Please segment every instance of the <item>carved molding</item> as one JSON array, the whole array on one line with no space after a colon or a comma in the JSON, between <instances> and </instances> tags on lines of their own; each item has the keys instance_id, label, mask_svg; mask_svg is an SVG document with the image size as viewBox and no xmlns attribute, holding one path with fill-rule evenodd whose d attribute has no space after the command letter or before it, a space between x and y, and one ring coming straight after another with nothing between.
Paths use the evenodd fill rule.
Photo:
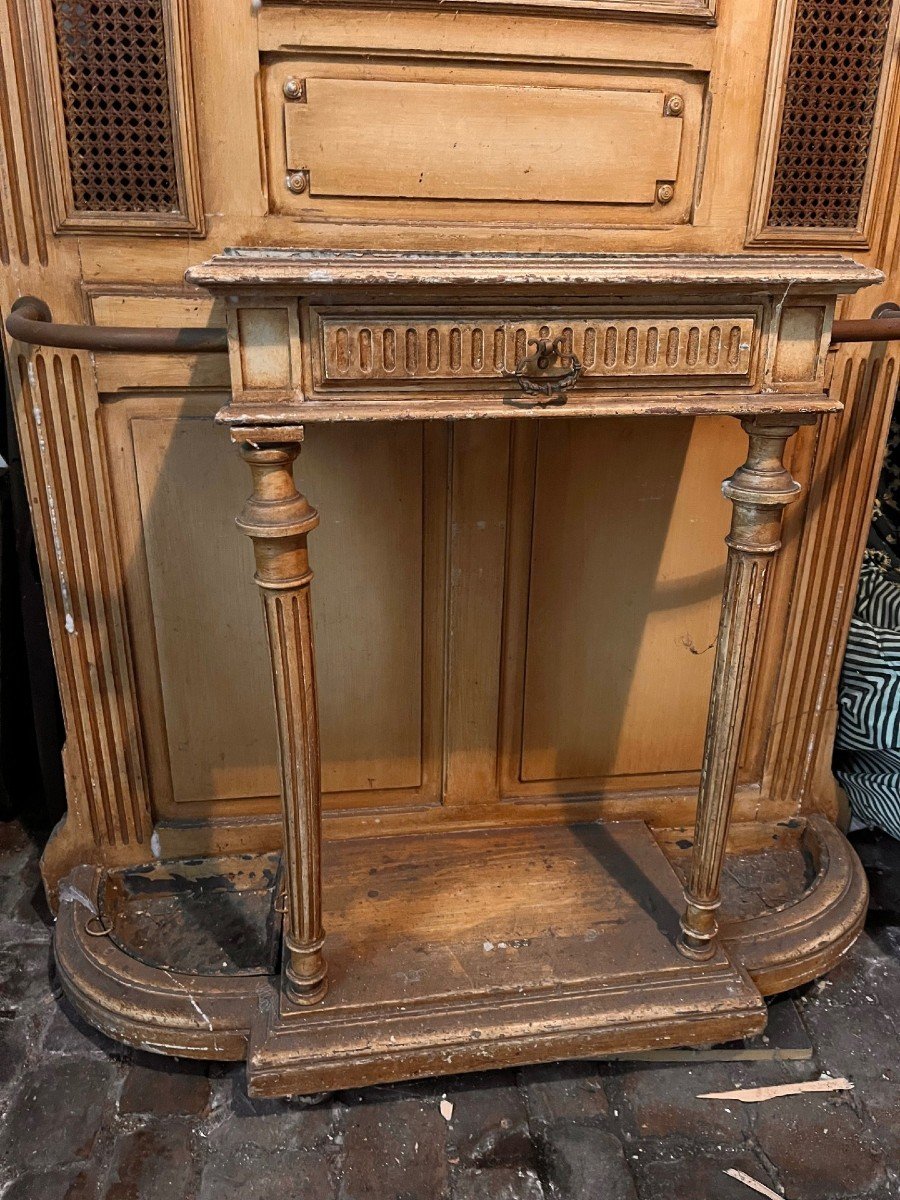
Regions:
<instances>
[{"instance_id":1,"label":"carved molding","mask_svg":"<svg viewBox=\"0 0 900 1200\"><path fill-rule=\"evenodd\" d=\"M454 0L453 10L515 14L549 15L553 14L594 17L602 15L615 19L714 25L717 0ZM441 7L440 0L403 0L399 5L393 0L372 0L373 6L434 10ZM262 0L262 7L280 8L303 7L322 0ZM326 0L326 4L338 6L352 4L355 0Z\"/></svg>"},{"instance_id":2,"label":"carved molding","mask_svg":"<svg viewBox=\"0 0 900 1200\"><path fill-rule=\"evenodd\" d=\"M819 434L815 467L785 642L785 655L771 725L764 791L797 807L816 808L823 802L816 796L816 773L829 773L831 756L827 741L833 738L837 685L885 440L897 386L898 358L896 350L883 344L875 349L864 345L840 352L830 387L845 407L843 412L824 417Z\"/></svg>"},{"instance_id":3,"label":"carved molding","mask_svg":"<svg viewBox=\"0 0 900 1200\"><path fill-rule=\"evenodd\" d=\"M70 819L89 828L90 837L100 848L120 848L146 842L150 833L149 803L126 632L121 573L110 516L111 509L97 419L97 400L89 363L75 353L37 351L33 355L13 354L11 375L20 441L27 474L67 733L64 762L70 799Z\"/></svg>"},{"instance_id":4,"label":"carved molding","mask_svg":"<svg viewBox=\"0 0 900 1200\"><path fill-rule=\"evenodd\" d=\"M756 321L753 315L736 316L734 310L718 316L662 313L612 319L599 315L551 323L538 319L517 321L486 317L430 319L416 315L384 322L324 314L319 316L325 382L382 379L386 381L417 380L497 379L507 376L528 353L529 343L539 339L562 339L566 351L579 357L584 378L695 376L746 379L749 375L756 339Z\"/></svg>"},{"instance_id":5,"label":"carved molding","mask_svg":"<svg viewBox=\"0 0 900 1200\"><path fill-rule=\"evenodd\" d=\"M26 76L28 48L17 5L11 4L0 8L0 190L3 202L0 206L0 263L47 266L48 250L40 188L38 180L39 162Z\"/></svg>"}]
</instances>

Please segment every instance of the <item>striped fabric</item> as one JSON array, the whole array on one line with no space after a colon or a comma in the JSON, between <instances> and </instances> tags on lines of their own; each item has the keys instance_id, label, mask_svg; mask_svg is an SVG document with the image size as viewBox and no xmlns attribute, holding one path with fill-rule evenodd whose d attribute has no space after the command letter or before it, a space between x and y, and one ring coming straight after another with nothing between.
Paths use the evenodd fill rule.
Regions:
<instances>
[{"instance_id":1,"label":"striped fabric","mask_svg":"<svg viewBox=\"0 0 900 1200\"><path fill-rule=\"evenodd\" d=\"M868 551L863 565L840 684L838 723L833 771L848 795L854 815L864 825L877 826L900 840L900 581L894 571L885 569L883 556Z\"/></svg>"}]
</instances>

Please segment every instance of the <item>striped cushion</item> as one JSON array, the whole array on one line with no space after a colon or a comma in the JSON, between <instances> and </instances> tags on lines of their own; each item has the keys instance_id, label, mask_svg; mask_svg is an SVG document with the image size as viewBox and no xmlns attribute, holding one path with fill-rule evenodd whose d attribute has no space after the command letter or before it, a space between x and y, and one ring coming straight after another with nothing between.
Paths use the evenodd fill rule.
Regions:
<instances>
[{"instance_id":1,"label":"striped cushion","mask_svg":"<svg viewBox=\"0 0 900 1200\"><path fill-rule=\"evenodd\" d=\"M900 585L873 556L867 555L862 570L840 684L839 713L833 771L848 794L854 815L865 824L877 826L900 840Z\"/></svg>"}]
</instances>

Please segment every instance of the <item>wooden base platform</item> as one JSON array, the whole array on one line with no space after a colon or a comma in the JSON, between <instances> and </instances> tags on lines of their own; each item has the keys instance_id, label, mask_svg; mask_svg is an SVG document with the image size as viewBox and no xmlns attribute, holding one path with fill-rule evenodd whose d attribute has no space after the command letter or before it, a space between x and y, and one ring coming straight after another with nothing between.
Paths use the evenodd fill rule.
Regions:
<instances>
[{"instance_id":1,"label":"wooden base platform","mask_svg":"<svg viewBox=\"0 0 900 1200\"><path fill-rule=\"evenodd\" d=\"M80 867L64 885L56 936L57 963L65 989L89 1021L120 1040L161 1052L248 1061L250 1089L260 1095L284 1095L512 1064L731 1040L757 1032L764 1026L766 980L790 987L827 969L853 941L865 911L865 880L851 850L830 823L814 817L772 853L783 857L771 870L783 884L772 912L726 899L723 947L710 962L690 962L674 948L682 886L652 833L640 822L525 827L332 842L325 847L325 915L330 988L322 1003L300 1008L286 1002L273 969L272 903L278 891L276 856L256 856L215 863L164 864L118 873ZM747 854L731 861L753 875ZM806 864L807 876L797 881L797 863ZM99 927L111 927L108 936L90 936ZM759 889L755 876L745 893Z\"/></svg>"},{"instance_id":2,"label":"wooden base platform","mask_svg":"<svg viewBox=\"0 0 900 1200\"><path fill-rule=\"evenodd\" d=\"M705 964L689 961L675 947L681 891L675 874L643 822L465 832L436 838L425 835L337 845L328 891L330 992L322 1004L298 1009L268 998L251 1030L249 1077L252 1092L275 1095L649 1047L661 1044L696 1044L753 1034L765 1026L765 1005L759 992L722 951Z\"/></svg>"}]
</instances>

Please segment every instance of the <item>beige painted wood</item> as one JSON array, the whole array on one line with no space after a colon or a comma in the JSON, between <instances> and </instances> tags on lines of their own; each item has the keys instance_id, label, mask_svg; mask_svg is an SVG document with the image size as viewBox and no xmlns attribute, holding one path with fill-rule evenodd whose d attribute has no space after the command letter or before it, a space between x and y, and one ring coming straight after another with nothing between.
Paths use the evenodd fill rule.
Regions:
<instances>
[{"instance_id":1,"label":"beige painted wood","mask_svg":"<svg viewBox=\"0 0 900 1200\"><path fill-rule=\"evenodd\" d=\"M541 426L537 446L524 677L521 781L564 781L570 789L591 780L636 774L693 775L700 765L723 568L722 541L728 525L728 506L717 494L722 475L741 455L741 434L736 422L714 418L661 418L648 424L637 418L605 423L560 422Z\"/></svg>"},{"instance_id":2,"label":"beige painted wood","mask_svg":"<svg viewBox=\"0 0 900 1200\"><path fill-rule=\"evenodd\" d=\"M206 421L140 417L131 422L134 462L147 566L153 627L146 631L155 641L173 799L176 803L277 795L273 710L263 629L259 620L259 600L252 583L252 549L245 539L234 538L235 505L247 490L246 472L235 455L223 456L221 441ZM218 503L198 512L191 501L191 481L198 466L210 475L210 492ZM249 637L237 640L226 656L221 653L222 640L236 626L253 630Z\"/></svg>"},{"instance_id":3,"label":"beige painted wood","mask_svg":"<svg viewBox=\"0 0 900 1200\"><path fill-rule=\"evenodd\" d=\"M541 88L515 85L341 80L312 77L305 79L305 103L285 105L286 167L309 170L309 195L408 198L571 202L655 206L659 182L678 179L682 117L666 115L666 89ZM368 113L364 138L359 136L359 113Z\"/></svg>"},{"instance_id":4,"label":"beige painted wood","mask_svg":"<svg viewBox=\"0 0 900 1200\"><path fill-rule=\"evenodd\" d=\"M182 146L196 139L205 237L134 237L89 231L55 237L49 198L65 181L44 178L43 134L54 89L44 77L32 10L11 0L0 5L0 287L3 311L23 291L44 295L58 319L130 324L220 323L220 313L184 294L184 271L229 245L537 250L743 252L771 169L772 125L786 53L788 2L707 5L689 0L592 0L589 14L578 0L373 6L192 1L186 42L196 101L179 133ZM62 375L44 358L53 419L38 428L24 389L17 389L17 409L70 741L65 757L73 814L47 854L50 883L72 862L146 853L123 834L100 846L90 834L89 810L118 819L103 797L136 796L136 830L157 828L162 844L204 852L230 842L245 850L275 842L274 759L256 762L227 720L210 738L205 766L191 767L178 739L221 706L215 683L217 604L250 639L243 679L227 687L252 701L247 732L269 704L252 646L253 592L224 547L246 485L225 483L234 461L209 423L229 380L226 356L61 356ZM311 432L302 471L321 470L322 481L302 480L324 519L312 550L317 590L348 586L339 539L330 562L328 521L345 502L367 531L360 561L395 561L394 574L371 574L401 626L386 639L409 688L362 691L383 734L366 744L366 763L396 771L404 785L423 763L424 785L334 792L327 803L383 809L329 822L334 837L387 826L406 831L454 821L568 819L576 803L593 816L590 800L558 803L566 778L520 784L529 806L489 801L488 683L469 717L451 708L452 679L493 679L489 648L501 637L503 687L495 718L502 731L501 772L509 794L521 767L509 730L522 716L526 642L531 664L553 659L557 626L517 633L514 600L540 584L511 542L534 502L534 482L513 480L506 519L510 545L500 547L503 462L482 450L448 460L445 443L427 448L421 523L426 565L399 537L374 476L331 478L327 433ZM353 89L400 85L425 98L435 89L512 89L526 97L607 95L610 90L676 92L686 99L676 197L668 206L509 200L297 196L286 189L284 83L288 73ZM738 815L747 822L833 805L828 780L838 665L896 371L895 355L861 347L837 356L831 393L847 410L799 438L812 481L808 510L792 512L775 614L763 634L762 665ZM644 551L697 569L719 570L717 481L741 460L720 444L689 466L707 478L696 526L684 519L661 530L619 504L623 533L605 568L591 567L609 609L624 602ZM843 315L864 315L898 288L897 79L891 65L878 106L876 156L853 254L888 273L886 284L843 302ZM688 824L695 796L684 775L653 775L660 756L641 726L617 740L590 679L587 693L606 754L621 754L638 774L617 775L604 811ZM187 445L175 491L191 502L170 503L166 537L145 528L127 414L184 431ZM706 664L672 643L640 657L628 688L667 747L684 740L670 761L689 765L700 685L671 683L686 710L683 734L660 698L683 655L690 681ZM336 664L356 653L378 655L359 632L372 598L357 580L354 609L318 640L334 639ZM84 581L83 642L68 639L62 582L71 575ZM67 453L61 416L65 403L90 432L91 454ZM194 540L208 535L224 549L212 581L193 571ZM420 471L400 440L396 451L375 460L396 495L398 476ZM206 799L174 800L168 759L174 745L185 795L202 795L202 775L221 771ZM593 752L575 705L561 741L587 762ZM192 617L206 656L168 629L194 603L207 621ZM586 159L599 196L632 185L613 160L607 177ZM366 105L344 159L368 150L376 106ZM423 750L416 759L409 728L384 708L415 714L416 663ZM174 586L181 609L159 592L169 552L183 568ZM588 658L603 661L588 603L581 600ZM542 741L565 717L530 702ZM452 572L462 553L480 564L471 585ZM783 355L776 370L798 380L809 362ZM797 243L831 252L833 238L800 232ZM590 494L598 467L585 457L580 488ZM157 639L167 642L168 684L160 683ZM422 586L430 599L415 610L403 590ZM560 560L581 538L557 531ZM104 696L116 698L106 730L98 720ZM519 431L506 428L482 436L517 443ZM89 769L80 767L77 731L83 731ZM54 545L53 520L62 513L62 549ZM72 651L99 645L94 661ZM353 749L340 759L349 780ZM15 367L23 348L6 347ZM330 763L323 717L326 781ZM482 542L479 519L494 531ZM167 707L189 721L167 720Z\"/></svg>"},{"instance_id":5,"label":"beige painted wood","mask_svg":"<svg viewBox=\"0 0 900 1200\"><path fill-rule=\"evenodd\" d=\"M367 219L522 224L535 228L564 223L676 226L690 220L703 170L706 72L677 66L620 65L603 53L594 64L573 68L569 54L536 62L530 54L499 67L475 50L449 68L443 54L417 55L414 62L356 52L341 58L277 57L267 67L263 80L271 209L336 222L366 213ZM366 112L366 136L360 136L359 112Z\"/></svg>"},{"instance_id":6,"label":"beige painted wood","mask_svg":"<svg viewBox=\"0 0 900 1200\"><path fill-rule=\"evenodd\" d=\"M131 422L153 627L144 634L155 642L173 796L175 803L277 796L271 688L248 545L234 536L233 518L247 489L246 472L235 455L223 454L228 442L208 420L155 419L144 416ZM320 685L324 790L330 794L418 788L422 781L423 712L422 657L424 456L422 427L380 427L375 438L344 430L316 432L301 477L323 518L311 554L316 581L315 631ZM207 475L206 507L199 513L192 501L192 480L198 467ZM376 533L382 521L390 523L390 559L384 555ZM248 631L223 655L222 645L237 628Z\"/></svg>"},{"instance_id":7,"label":"beige painted wood","mask_svg":"<svg viewBox=\"0 0 900 1200\"><path fill-rule=\"evenodd\" d=\"M224 325L231 297L258 282L236 272L221 304L186 286L184 276L230 246L381 250L396 256L383 270L344 264L299 305L296 274L230 317L233 356L83 354L6 344L68 739L63 759L71 808L43 860L50 894L73 866L81 893L102 904L111 869L155 856L274 852L288 835L283 1020L242 980L163 974L111 939L84 936L82 906L64 900L56 933L57 968L69 994L101 1029L146 1048L226 1058L251 1053L251 1086L270 1093L687 1040L723 1040L759 1027L762 993L800 984L834 964L860 929L867 891L859 864L823 812L835 812L829 773L838 669L897 370L896 351L859 346L826 360L838 248L887 273L885 282L840 300L841 316L864 316L900 288L900 213L893 195L900 153L899 2L878 91L859 222L846 230L765 228L796 0L379 0L306 4L269 0L163 0L181 212L73 214L47 0L0 0L0 310L27 291L47 299L57 320L130 325ZM718 485L745 457L737 421L682 415L779 409L823 414L792 440L788 467L805 491L784 519L784 548L768 572L765 605L753 571L735 570L722 633L710 770L698 781L728 514ZM271 676L248 545L232 524L250 489L237 455L212 421L232 387L264 442L278 422L292 458L300 404L309 417L296 483L322 516L311 542L313 623L287 479L275 505L256 505L256 541L266 600L279 698L283 788L279 789ZM683 867L698 836L687 935L704 943L724 848L786 853L809 867L782 910L721 923L727 963L687 963L673 947L679 887L642 820ZM508 403L527 338L557 337L583 360L582 389L539 424ZM461 296L475 281L464 253L442 275L414 252L508 252L496 291ZM315 721L294 718L312 692L310 632L318 647L326 874L319 874ZM578 277L565 259L538 296L530 253L615 253ZM742 612L759 652L750 681L727 636ZM323 923L332 993L301 1022L291 1005L320 993ZM736 255L714 297L698 255ZM654 360L656 318L679 328L672 354ZM721 359L725 321L738 329L738 357ZM489 357L487 316L503 327L501 353ZM797 249L773 279L769 250ZM428 286L398 294L397 272ZM290 554L271 554L275 525Z\"/></svg>"},{"instance_id":8,"label":"beige painted wood","mask_svg":"<svg viewBox=\"0 0 900 1200\"><path fill-rule=\"evenodd\" d=\"M473 422L453 426L450 492L448 499L448 607L446 689L446 742L443 804L484 802L498 797L498 752L505 565L511 458L511 430L506 426Z\"/></svg>"}]
</instances>

